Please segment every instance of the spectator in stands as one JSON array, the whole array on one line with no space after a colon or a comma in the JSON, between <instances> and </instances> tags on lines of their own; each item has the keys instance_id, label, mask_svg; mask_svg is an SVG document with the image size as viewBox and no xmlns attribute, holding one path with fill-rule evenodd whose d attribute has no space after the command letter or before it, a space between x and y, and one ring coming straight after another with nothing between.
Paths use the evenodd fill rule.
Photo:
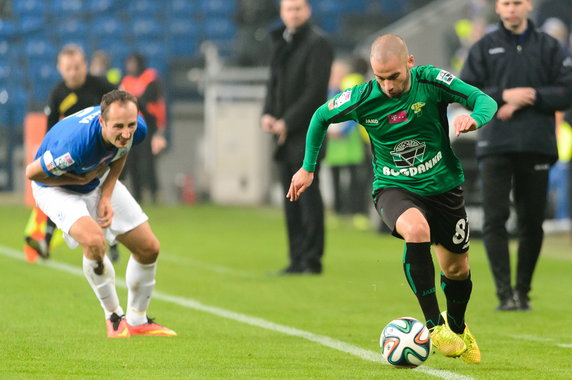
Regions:
<instances>
[{"instance_id":1,"label":"spectator in stands","mask_svg":"<svg viewBox=\"0 0 572 380\"><path fill-rule=\"evenodd\" d=\"M147 122L150 138L145 139L143 143L132 149L126 163L125 171L130 181L131 189L135 198L138 202L142 201L144 187L149 190L151 202L156 203L158 195L159 186L156 171L156 156L166 148L167 142L164 134L167 124L167 117L165 98L163 87L159 74L155 69L147 67L145 57L137 52L126 58L125 65L126 75L121 82L120 88L138 97L140 111Z\"/></svg>"},{"instance_id":2,"label":"spectator in stands","mask_svg":"<svg viewBox=\"0 0 572 380\"><path fill-rule=\"evenodd\" d=\"M90 61L89 70L90 74L94 76L103 77L107 79L111 84L118 85L121 79L121 72L119 69L111 67L111 60L107 52L103 50L97 50L92 53Z\"/></svg>"},{"instance_id":3,"label":"spectator in stands","mask_svg":"<svg viewBox=\"0 0 572 380\"><path fill-rule=\"evenodd\" d=\"M280 15L284 25L273 32L274 47L270 62L270 74L261 122L262 129L275 136L276 149L274 156L279 166L282 185L285 193L290 185L291 177L302 163L306 132L314 109L326 100L328 84L333 57L333 49L321 31L310 23L311 9L308 0L280 0ZM318 181L297 203L284 201L289 247L289 265L280 273L287 274L299 274L303 273L318 274L322 272L322 258L324 250L324 209Z\"/></svg>"},{"instance_id":4,"label":"spectator in stands","mask_svg":"<svg viewBox=\"0 0 572 380\"><path fill-rule=\"evenodd\" d=\"M487 128L479 131L476 151L482 182L484 219L483 234L485 247L495 282L500 311L519 310L530 311L529 295L533 275L541 249L544 234L542 226L546 212L548 177L549 169L558 157L555 132L555 111L569 108L572 102L572 69L565 64L564 52L555 39L539 31L528 17L532 9L532 0L496 0L496 11L500 18L498 29L486 35L471 48L461 74L463 80L480 88L498 102L499 110ZM506 225L510 212L510 196L513 192L518 226L518 263L515 289L511 285L511 277L508 234Z\"/></svg>"},{"instance_id":5,"label":"spectator in stands","mask_svg":"<svg viewBox=\"0 0 572 380\"><path fill-rule=\"evenodd\" d=\"M49 96L48 106L46 110L48 131L61 119L88 107L98 105L101 101L102 96L116 87L103 78L88 74L87 69L87 63L83 49L77 44L66 44L59 53L57 61L57 68L63 79L53 89ZM25 238L29 250L30 248L43 258L48 258L50 254L50 244L56 228L55 224L48 217L45 229L45 238L41 240L35 239L28 234ZM111 245L108 253L112 261L117 261L120 256L116 245ZM31 218L36 219L34 213L42 213L36 207ZM35 225L35 229L42 228Z\"/></svg>"}]
</instances>

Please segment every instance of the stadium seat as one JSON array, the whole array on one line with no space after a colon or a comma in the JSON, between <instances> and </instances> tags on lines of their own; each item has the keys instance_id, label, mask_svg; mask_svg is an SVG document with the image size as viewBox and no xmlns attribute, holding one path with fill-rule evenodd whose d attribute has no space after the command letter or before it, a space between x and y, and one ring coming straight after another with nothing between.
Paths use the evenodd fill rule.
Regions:
<instances>
[{"instance_id":1,"label":"stadium seat","mask_svg":"<svg viewBox=\"0 0 572 380\"><path fill-rule=\"evenodd\" d=\"M82 16L84 12L88 11L88 6L86 2L81 0L53 0L52 11L54 15L65 15L68 17L72 15Z\"/></svg>"},{"instance_id":2,"label":"stadium seat","mask_svg":"<svg viewBox=\"0 0 572 380\"><path fill-rule=\"evenodd\" d=\"M210 17L219 16L223 15L230 16L234 14L236 10L236 1L220 0L202 0L201 5L203 12L205 17Z\"/></svg>"},{"instance_id":3,"label":"stadium seat","mask_svg":"<svg viewBox=\"0 0 572 380\"><path fill-rule=\"evenodd\" d=\"M31 14L27 15L21 15L19 18L17 26L16 27L20 30L18 31L24 34L41 31L43 31L45 27L45 23L43 15Z\"/></svg>"},{"instance_id":4,"label":"stadium seat","mask_svg":"<svg viewBox=\"0 0 572 380\"><path fill-rule=\"evenodd\" d=\"M53 56L57 53L57 49L51 41L46 38L42 38L40 34L36 34L32 35L28 35L24 43L24 51L27 57L40 57Z\"/></svg>"},{"instance_id":5,"label":"stadium seat","mask_svg":"<svg viewBox=\"0 0 572 380\"><path fill-rule=\"evenodd\" d=\"M235 36L236 31L236 27L234 23L228 18L216 18L212 17L205 20L205 38L215 40L226 40L230 39Z\"/></svg>"},{"instance_id":6,"label":"stadium seat","mask_svg":"<svg viewBox=\"0 0 572 380\"><path fill-rule=\"evenodd\" d=\"M27 15L33 14L34 15L43 15L46 8L46 2L42 0L20 0L12 2L13 6L13 12L18 16L26 14Z\"/></svg>"},{"instance_id":7,"label":"stadium seat","mask_svg":"<svg viewBox=\"0 0 572 380\"><path fill-rule=\"evenodd\" d=\"M93 0L89 1L86 1L87 5L86 6L90 13L91 12L97 14L101 14L101 12L111 11L110 10L114 8L114 4L116 9L117 7L117 3L119 2L112 0ZM123 3L125 2L120 2Z\"/></svg>"},{"instance_id":8,"label":"stadium seat","mask_svg":"<svg viewBox=\"0 0 572 380\"><path fill-rule=\"evenodd\" d=\"M154 37L156 38L162 35L164 29L159 20L141 17L139 18L134 18L131 24L131 30L136 38L149 36L150 37Z\"/></svg>"},{"instance_id":9,"label":"stadium seat","mask_svg":"<svg viewBox=\"0 0 572 380\"><path fill-rule=\"evenodd\" d=\"M160 14L162 14L165 8L164 4L155 0L139 0L135 1L129 1L129 14L135 17L140 16L149 16L154 17Z\"/></svg>"},{"instance_id":10,"label":"stadium seat","mask_svg":"<svg viewBox=\"0 0 572 380\"><path fill-rule=\"evenodd\" d=\"M88 32L87 25L84 21L77 19L72 19L70 20L64 20L60 23L57 24L57 31L60 36L69 35L78 35L87 36Z\"/></svg>"},{"instance_id":11,"label":"stadium seat","mask_svg":"<svg viewBox=\"0 0 572 380\"><path fill-rule=\"evenodd\" d=\"M4 38L8 37L13 36L16 31L13 20L6 20L0 19L0 38Z\"/></svg>"},{"instance_id":12,"label":"stadium seat","mask_svg":"<svg viewBox=\"0 0 572 380\"><path fill-rule=\"evenodd\" d=\"M197 4L198 2L186 0L171 0L169 3L168 10L171 15L176 16L190 17L192 15L196 15L200 11Z\"/></svg>"}]
</instances>

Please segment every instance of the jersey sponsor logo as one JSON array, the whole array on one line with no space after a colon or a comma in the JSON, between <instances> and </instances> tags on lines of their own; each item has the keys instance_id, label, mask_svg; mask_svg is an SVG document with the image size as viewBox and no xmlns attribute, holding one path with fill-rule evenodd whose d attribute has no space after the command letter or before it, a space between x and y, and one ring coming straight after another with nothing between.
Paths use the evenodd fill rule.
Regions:
<instances>
[{"instance_id":1,"label":"jersey sponsor logo","mask_svg":"<svg viewBox=\"0 0 572 380\"><path fill-rule=\"evenodd\" d=\"M374 118L367 118L364 123L365 124L372 124L376 125L379 124L379 120Z\"/></svg>"},{"instance_id":2,"label":"jersey sponsor logo","mask_svg":"<svg viewBox=\"0 0 572 380\"><path fill-rule=\"evenodd\" d=\"M421 143L416 140L406 140L399 143L395 146L393 151L390 152L393 158L394 162L397 167L410 167L414 165L418 162L421 163L423 161L426 145L425 143Z\"/></svg>"},{"instance_id":3,"label":"jersey sponsor logo","mask_svg":"<svg viewBox=\"0 0 572 380\"><path fill-rule=\"evenodd\" d=\"M437 164L442 158L442 153L439 151L434 157L419 165L398 169L391 168L387 167L383 167L383 175L388 176L392 176L396 177L401 175L406 176L415 176L419 174L427 172Z\"/></svg>"},{"instance_id":4,"label":"jersey sponsor logo","mask_svg":"<svg viewBox=\"0 0 572 380\"><path fill-rule=\"evenodd\" d=\"M454 75L445 70L441 70L438 74L436 78L436 80L446 83L449 86L455 77Z\"/></svg>"},{"instance_id":5,"label":"jersey sponsor logo","mask_svg":"<svg viewBox=\"0 0 572 380\"><path fill-rule=\"evenodd\" d=\"M57 166L54 160L52 153L48 150L48 151L44 152L42 158L46 167L48 171L57 176L58 176L64 173L64 171L60 170Z\"/></svg>"},{"instance_id":6,"label":"jersey sponsor logo","mask_svg":"<svg viewBox=\"0 0 572 380\"><path fill-rule=\"evenodd\" d=\"M60 169L64 169L74 164L75 162L72 157L70 153L69 152L57 157L54 161L56 166Z\"/></svg>"},{"instance_id":7,"label":"jersey sponsor logo","mask_svg":"<svg viewBox=\"0 0 572 380\"><path fill-rule=\"evenodd\" d=\"M407 115L406 111L399 111L399 112L392 114L388 115L388 119L390 124L395 124L408 121Z\"/></svg>"},{"instance_id":8,"label":"jersey sponsor logo","mask_svg":"<svg viewBox=\"0 0 572 380\"><path fill-rule=\"evenodd\" d=\"M493 55L505 53L505 49L502 47L496 47L488 50L489 55Z\"/></svg>"},{"instance_id":9,"label":"jersey sponsor logo","mask_svg":"<svg viewBox=\"0 0 572 380\"><path fill-rule=\"evenodd\" d=\"M422 102L417 102L412 105L411 108L413 110L415 114L419 114L420 117L422 114L422 107L423 107L427 104Z\"/></svg>"},{"instance_id":10,"label":"jersey sponsor logo","mask_svg":"<svg viewBox=\"0 0 572 380\"><path fill-rule=\"evenodd\" d=\"M351 90L347 90L335 98L330 100L328 104L328 110L332 110L339 107L347 102L351 99Z\"/></svg>"}]
</instances>

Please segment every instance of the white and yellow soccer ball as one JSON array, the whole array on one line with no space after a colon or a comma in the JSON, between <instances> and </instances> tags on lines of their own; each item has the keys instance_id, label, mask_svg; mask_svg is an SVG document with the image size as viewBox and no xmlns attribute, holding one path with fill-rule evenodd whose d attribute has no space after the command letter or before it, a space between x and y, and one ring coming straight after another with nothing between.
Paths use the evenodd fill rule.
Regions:
<instances>
[{"instance_id":1,"label":"white and yellow soccer ball","mask_svg":"<svg viewBox=\"0 0 572 380\"><path fill-rule=\"evenodd\" d=\"M412 317L402 317L389 322L383 330L380 337L380 348L383 356L389 364L398 367L414 368L426 361L430 354L431 346L430 333L424 323Z\"/></svg>"}]
</instances>

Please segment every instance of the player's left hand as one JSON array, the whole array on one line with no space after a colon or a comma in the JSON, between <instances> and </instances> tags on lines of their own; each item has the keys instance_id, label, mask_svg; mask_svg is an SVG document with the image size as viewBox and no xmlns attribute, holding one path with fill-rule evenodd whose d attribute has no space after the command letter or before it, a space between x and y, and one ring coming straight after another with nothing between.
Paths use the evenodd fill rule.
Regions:
<instances>
[{"instance_id":1,"label":"player's left hand","mask_svg":"<svg viewBox=\"0 0 572 380\"><path fill-rule=\"evenodd\" d=\"M98 206L98 216L97 221L101 228L106 228L110 226L114 212L112 208L110 199L105 197L101 197Z\"/></svg>"},{"instance_id":2,"label":"player's left hand","mask_svg":"<svg viewBox=\"0 0 572 380\"><path fill-rule=\"evenodd\" d=\"M476 130L478 126L477 122L470 115L464 114L456 117L454 121L454 130L456 136L460 136L461 133L465 133L467 132Z\"/></svg>"},{"instance_id":3,"label":"player's left hand","mask_svg":"<svg viewBox=\"0 0 572 380\"><path fill-rule=\"evenodd\" d=\"M300 168L294 175L291 182L288 193L287 193L286 197L290 199L290 201L294 201L298 200L301 194L312 184L314 176L314 172L309 172L302 168Z\"/></svg>"}]
</instances>

